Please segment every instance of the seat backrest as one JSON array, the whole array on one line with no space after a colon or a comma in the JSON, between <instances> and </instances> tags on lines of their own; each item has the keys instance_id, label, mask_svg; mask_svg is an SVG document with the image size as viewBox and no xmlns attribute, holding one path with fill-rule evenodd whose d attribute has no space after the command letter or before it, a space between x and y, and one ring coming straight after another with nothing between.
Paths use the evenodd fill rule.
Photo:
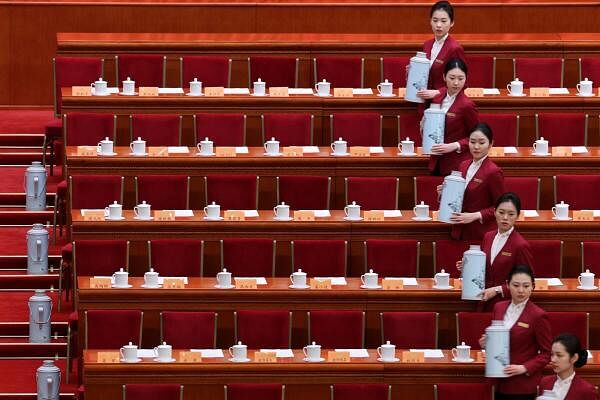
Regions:
<instances>
[{"instance_id":1,"label":"seat backrest","mask_svg":"<svg viewBox=\"0 0 600 400\"><path fill-rule=\"evenodd\" d=\"M577 336L584 348L589 348L589 313L583 312L578 312L569 311L565 312L547 312L548 318L550 325L552 338L564 333L571 333Z\"/></svg>"},{"instance_id":2,"label":"seat backrest","mask_svg":"<svg viewBox=\"0 0 600 400\"><path fill-rule=\"evenodd\" d=\"M226 268L235 277L274 277L275 270L276 241L265 238L229 238L220 240L221 256L221 269Z\"/></svg>"},{"instance_id":3,"label":"seat backrest","mask_svg":"<svg viewBox=\"0 0 600 400\"><path fill-rule=\"evenodd\" d=\"M350 204L354 201L366 210L394 210L398 208L399 179L394 177L347 177L345 180L345 194L346 204Z\"/></svg>"},{"instance_id":4,"label":"seat backrest","mask_svg":"<svg viewBox=\"0 0 600 400\"><path fill-rule=\"evenodd\" d=\"M563 241L559 240L529 240L532 256L535 261L535 266L534 270L536 278L558 278L562 277L562 267Z\"/></svg>"},{"instance_id":5,"label":"seat backrest","mask_svg":"<svg viewBox=\"0 0 600 400\"><path fill-rule=\"evenodd\" d=\"M549 146L583 146L587 145L588 115L581 113L535 113L536 129L536 138L542 137L549 141Z\"/></svg>"},{"instance_id":6,"label":"seat backrest","mask_svg":"<svg viewBox=\"0 0 600 400\"><path fill-rule=\"evenodd\" d=\"M540 58L528 57L526 58L519 58L513 59L514 77L518 78L522 81L525 88L536 87L563 87L564 65L564 59L560 58Z\"/></svg>"},{"instance_id":7,"label":"seat backrest","mask_svg":"<svg viewBox=\"0 0 600 400\"><path fill-rule=\"evenodd\" d=\"M118 87L122 87L122 82L128 78L135 81L136 88L143 87L164 87L166 76L166 56L155 54L122 54L115 57L116 74Z\"/></svg>"},{"instance_id":8,"label":"seat backrest","mask_svg":"<svg viewBox=\"0 0 600 400\"><path fill-rule=\"evenodd\" d=\"M407 71L406 67L410 64L410 57L382 57L380 60L380 81L383 82L387 79L389 82L393 83L393 89L406 87Z\"/></svg>"},{"instance_id":9,"label":"seat backrest","mask_svg":"<svg viewBox=\"0 0 600 400\"><path fill-rule=\"evenodd\" d=\"M539 210L540 206L540 178L536 177L517 177L512 176L508 177L504 177L505 190L509 192L513 192L517 194L521 201L521 208L524 210Z\"/></svg>"},{"instance_id":10,"label":"seat backrest","mask_svg":"<svg viewBox=\"0 0 600 400\"><path fill-rule=\"evenodd\" d=\"M580 243L581 249L581 271L589 270L597 275L600 275L600 242L595 242L585 241Z\"/></svg>"},{"instance_id":11,"label":"seat backrest","mask_svg":"<svg viewBox=\"0 0 600 400\"><path fill-rule=\"evenodd\" d=\"M78 240L73 242L73 260L75 275L75 279L79 276L105 276L110 275L122 268L128 271L129 261L129 241L123 240Z\"/></svg>"},{"instance_id":12,"label":"seat backrest","mask_svg":"<svg viewBox=\"0 0 600 400\"><path fill-rule=\"evenodd\" d=\"M384 312L380 314L382 343L389 341L397 347L402 349L419 348L437 348L438 344L438 313L434 312ZM418 329L411 329L418 326Z\"/></svg>"},{"instance_id":13,"label":"seat backrest","mask_svg":"<svg viewBox=\"0 0 600 400\"><path fill-rule=\"evenodd\" d=\"M101 77L103 77L103 67L104 61L100 58L78 57L67 57L60 56L53 58L54 80L53 90L54 92L54 109L56 117L60 117L62 110L62 99L61 88L75 86L87 86Z\"/></svg>"},{"instance_id":14,"label":"seat backrest","mask_svg":"<svg viewBox=\"0 0 600 400\"><path fill-rule=\"evenodd\" d=\"M385 384L335 384L331 386L331 400L391 400L391 385Z\"/></svg>"},{"instance_id":15,"label":"seat backrest","mask_svg":"<svg viewBox=\"0 0 600 400\"><path fill-rule=\"evenodd\" d=\"M437 400L463 400L467 399L488 400L493 400L493 386L487 383L439 383L434 386L434 398Z\"/></svg>"},{"instance_id":16,"label":"seat backrest","mask_svg":"<svg viewBox=\"0 0 600 400\"><path fill-rule=\"evenodd\" d=\"M195 114L193 118L194 122L195 142L198 143L207 137L212 141L214 146L245 146L246 142L246 115L242 114L223 114L212 113L208 114Z\"/></svg>"},{"instance_id":17,"label":"seat backrest","mask_svg":"<svg viewBox=\"0 0 600 400\"><path fill-rule=\"evenodd\" d=\"M74 175L69 177L69 181L70 209L103 209L116 200L119 204L123 204L123 177L112 175Z\"/></svg>"},{"instance_id":18,"label":"seat backrest","mask_svg":"<svg viewBox=\"0 0 600 400\"><path fill-rule=\"evenodd\" d=\"M123 386L123 400L183 400L183 385L173 384L127 384Z\"/></svg>"},{"instance_id":19,"label":"seat backrest","mask_svg":"<svg viewBox=\"0 0 600 400\"><path fill-rule=\"evenodd\" d=\"M414 142L414 146L418 147L422 146L422 136L419 128L420 124L421 118L416 112L411 113L403 114L398 116L398 143L408 138Z\"/></svg>"},{"instance_id":20,"label":"seat backrest","mask_svg":"<svg viewBox=\"0 0 600 400\"><path fill-rule=\"evenodd\" d=\"M235 384L229 384L224 386L225 396L225 400L247 400L251 399L270 400L284 400L285 390L285 385L264 383L239 383Z\"/></svg>"},{"instance_id":21,"label":"seat backrest","mask_svg":"<svg viewBox=\"0 0 600 400\"><path fill-rule=\"evenodd\" d=\"M188 87L189 83L195 78L203 83L204 87L230 87L231 69L232 60L223 56L185 56L180 58L180 73L181 87Z\"/></svg>"},{"instance_id":22,"label":"seat backrest","mask_svg":"<svg viewBox=\"0 0 600 400\"><path fill-rule=\"evenodd\" d=\"M203 257L204 241L195 239L153 239L148 242L148 267L153 269L163 276L171 276L198 277L203 275Z\"/></svg>"},{"instance_id":23,"label":"seat backrest","mask_svg":"<svg viewBox=\"0 0 600 400\"><path fill-rule=\"evenodd\" d=\"M382 115L375 113L338 113L330 115L330 119L331 125L330 129L331 133L330 138L331 142L341 138L347 142L349 146L381 146L382 140Z\"/></svg>"},{"instance_id":24,"label":"seat backrest","mask_svg":"<svg viewBox=\"0 0 600 400\"><path fill-rule=\"evenodd\" d=\"M364 84L364 59L359 57L325 57L313 58L313 63L314 83L320 82L324 79L331 83L331 88L362 88Z\"/></svg>"},{"instance_id":25,"label":"seat backrest","mask_svg":"<svg viewBox=\"0 0 600 400\"><path fill-rule=\"evenodd\" d=\"M310 277L325 277L346 276L347 270L347 242L343 240L296 240L291 242L292 250L292 270L302 269Z\"/></svg>"},{"instance_id":26,"label":"seat backrest","mask_svg":"<svg viewBox=\"0 0 600 400\"><path fill-rule=\"evenodd\" d=\"M491 325L492 317L492 313L470 312L460 312L456 314L457 345L463 342L468 345L473 349L480 349L479 340L484 333L486 328Z\"/></svg>"},{"instance_id":27,"label":"seat backrest","mask_svg":"<svg viewBox=\"0 0 600 400\"><path fill-rule=\"evenodd\" d=\"M138 137L146 141L146 146L181 146L182 124L182 115L156 114L135 114L130 116L130 137L131 141L136 140Z\"/></svg>"},{"instance_id":28,"label":"seat backrest","mask_svg":"<svg viewBox=\"0 0 600 400\"><path fill-rule=\"evenodd\" d=\"M501 114L481 113L479 116L479 121L487 123L492 130L494 138L493 143L496 146L518 146L519 130L519 125L520 119L519 115L513 114Z\"/></svg>"},{"instance_id":29,"label":"seat backrest","mask_svg":"<svg viewBox=\"0 0 600 400\"><path fill-rule=\"evenodd\" d=\"M344 311L336 310L334 311L324 310L308 312L309 336L309 343L315 342L325 348L329 349L342 348L364 348L364 331L365 317L363 311Z\"/></svg>"},{"instance_id":30,"label":"seat backrest","mask_svg":"<svg viewBox=\"0 0 600 400\"><path fill-rule=\"evenodd\" d=\"M82 145L89 146L96 146L99 142L107 137L115 143L116 137L116 116L110 114L92 113L76 112L63 115L63 127L66 140L66 146L78 146Z\"/></svg>"},{"instance_id":31,"label":"seat backrest","mask_svg":"<svg viewBox=\"0 0 600 400\"><path fill-rule=\"evenodd\" d=\"M433 242L434 270L435 273L440 272L443 268L453 278L460 278L461 275L456 268L456 262L462 260L464 252L468 250L469 244L467 241L446 240L438 240Z\"/></svg>"},{"instance_id":32,"label":"seat backrest","mask_svg":"<svg viewBox=\"0 0 600 400\"><path fill-rule=\"evenodd\" d=\"M298 69L299 59L294 57L276 56L252 56L248 58L248 87L252 88L254 82L260 78L263 82L266 82L267 87L297 87L298 79Z\"/></svg>"},{"instance_id":33,"label":"seat backrest","mask_svg":"<svg viewBox=\"0 0 600 400\"><path fill-rule=\"evenodd\" d=\"M439 210L439 196L437 192L437 186L443 184L443 177L433 176L414 176L414 182L415 204L419 204L422 202L430 206L430 211Z\"/></svg>"},{"instance_id":34,"label":"seat backrest","mask_svg":"<svg viewBox=\"0 0 600 400\"><path fill-rule=\"evenodd\" d=\"M280 142L280 146L308 146L313 144L313 138L314 116L306 113L283 113L281 114L264 114L261 116L262 126L262 137L263 143L267 140L274 138Z\"/></svg>"},{"instance_id":35,"label":"seat backrest","mask_svg":"<svg viewBox=\"0 0 600 400\"><path fill-rule=\"evenodd\" d=\"M600 196L582 196L581 193L597 193L600 187L600 175L556 175L554 178L554 204L558 203L562 201L569 204L571 210L593 209L600 209Z\"/></svg>"},{"instance_id":36,"label":"seat backrest","mask_svg":"<svg viewBox=\"0 0 600 400\"><path fill-rule=\"evenodd\" d=\"M496 88L495 81L496 57L490 56L475 56L471 55L466 57L466 62L469 67L469 72L467 82L469 87L478 88Z\"/></svg>"},{"instance_id":37,"label":"seat backrest","mask_svg":"<svg viewBox=\"0 0 600 400\"><path fill-rule=\"evenodd\" d=\"M326 176L285 175L277 177L277 203L285 202L293 210L301 210L305 209L309 210L330 209L331 178Z\"/></svg>"},{"instance_id":38,"label":"seat backrest","mask_svg":"<svg viewBox=\"0 0 600 400\"><path fill-rule=\"evenodd\" d=\"M118 349L130 342L141 347L142 331L142 324L143 312L136 310L87 310L85 313L85 340L84 344L86 349Z\"/></svg>"},{"instance_id":39,"label":"seat backrest","mask_svg":"<svg viewBox=\"0 0 600 400\"><path fill-rule=\"evenodd\" d=\"M284 349L291 348L291 322L292 318L291 313L285 310L240 310L234 313L235 325L235 344L239 341L248 346L248 348L257 349L265 348L270 349Z\"/></svg>"},{"instance_id":40,"label":"seat backrest","mask_svg":"<svg viewBox=\"0 0 600 400\"><path fill-rule=\"evenodd\" d=\"M215 203L220 205L222 210L234 209L249 210L254 210L258 209L258 187L259 177L254 175L211 175L205 177L205 198L206 204L210 204L214 201Z\"/></svg>"},{"instance_id":41,"label":"seat backrest","mask_svg":"<svg viewBox=\"0 0 600 400\"><path fill-rule=\"evenodd\" d=\"M420 242L408 239L404 240L400 239L369 239L364 242L365 266L365 271L372 269L382 277L419 277L419 264Z\"/></svg>"},{"instance_id":42,"label":"seat backrest","mask_svg":"<svg viewBox=\"0 0 600 400\"><path fill-rule=\"evenodd\" d=\"M144 201L151 205L156 210L185 209L189 209L190 183L190 177L183 175L142 175L135 177L136 205Z\"/></svg>"},{"instance_id":43,"label":"seat backrest","mask_svg":"<svg viewBox=\"0 0 600 400\"><path fill-rule=\"evenodd\" d=\"M160 313L161 342L165 342L170 345L175 349L208 349L216 347L217 327L217 313L210 312L165 311Z\"/></svg>"},{"instance_id":44,"label":"seat backrest","mask_svg":"<svg viewBox=\"0 0 600 400\"><path fill-rule=\"evenodd\" d=\"M579 63L579 81L583 80L586 78L594 82L600 82L600 57L583 57L578 59Z\"/></svg>"}]
</instances>

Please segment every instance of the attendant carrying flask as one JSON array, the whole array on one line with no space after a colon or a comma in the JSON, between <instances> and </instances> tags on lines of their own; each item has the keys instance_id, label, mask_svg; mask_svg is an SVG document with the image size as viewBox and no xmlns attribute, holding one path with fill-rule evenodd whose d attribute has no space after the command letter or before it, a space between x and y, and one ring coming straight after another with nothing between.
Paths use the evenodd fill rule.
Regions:
<instances>
[{"instance_id":1,"label":"attendant carrying flask","mask_svg":"<svg viewBox=\"0 0 600 400\"><path fill-rule=\"evenodd\" d=\"M46 295L45 290L41 289L36 289L34 295L30 297L28 304L29 308L29 343L47 343L50 341L52 302L50 297Z\"/></svg>"},{"instance_id":2,"label":"attendant carrying flask","mask_svg":"<svg viewBox=\"0 0 600 400\"><path fill-rule=\"evenodd\" d=\"M46 170L39 161L33 161L31 165L26 169L25 176L26 206L26 211L46 211L46 181L47 179Z\"/></svg>"},{"instance_id":3,"label":"attendant carrying flask","mask_svg":"<svg viewBox=\"0 0 600 400\"><path fill-rule=\"evenodd\" d=\"M438 216L438 220L443 222L450 223L450 219L453 214L461 212L466 182L459 171L452 171L451 174L445 177L443 183Z\"/></svg>"},{"instance_id":4,"label":"attendant carrying flask","mask_svg":"<svg viewBox=\"0 0 600 400\"><path fill-rule=\"evenodd\" d=\"M446 113L441 108L440 104L431 104L429 108L424 111L422 139L422 154L430 154L432 153L431 149L433 145L444 143L445 125L445 121Z\"/></svg>"},{"instance_id":5,"label":"attendant carrying flask","mask_svg":"<svg viewBox=\"0 0 600 400\"><path fill-rule=\"evenodd\" d=\"M404 100L417 103L424 103L424 99L417 96L417 91L427 89L429 74L430 62L427 58L425 52L418 52L415 56L410 59L410 66L407 79L405 95Z\"/></svg>"},{"instance_id":6,"label":"attendant carrying flask","mask_svg":"<svg viewBox=\"0 0 600 400\"><path fill-rule=\"evenodd\" d=\"M491 378L498 378L507 377L503 369L510 364L510 331L504 324L503 320L493 320L490 326L487 327L485 331L486 336L485 345L486 357L485 376Z\"/></svg>"},{"instance_id":7,"label":"attendant carrying flask","mask_svg":"<svg viewBox=\"0 0 600 400\"><path fill-rule=\"evenodd\" d=\"M31 275L41 275L48 274L48 258L49 234L42 224L36 223L38 224L33 224L32 228L28 231L26 236L27 248L27 273Z\"/></svg>"},{"instance_id":8,"label":"attendant carrying flask","mask_svg":"<svg viewBox=\"0 0 600 400\"><path fill-rule=\"evenodd\" d=\"M482 296L481 295L485 288L485 280L486 254L481 250L479 245L470 245L469 250L465 251L463 255L462 276L462 292L461 299L466 300L481 300Z\"/></svg>"},{"instance_id":9,"label":"attendant carrying flask","mask_svg":"<svg viewBox=\"0 0 600 400\"><path fill-rule=\"evenodd\" d=\"M42 366L39 367L36 372L37 392L37 400L59 400L60 376L60 369L55 365L53 360L44 360Z\"/></svg>"}]
</instances>

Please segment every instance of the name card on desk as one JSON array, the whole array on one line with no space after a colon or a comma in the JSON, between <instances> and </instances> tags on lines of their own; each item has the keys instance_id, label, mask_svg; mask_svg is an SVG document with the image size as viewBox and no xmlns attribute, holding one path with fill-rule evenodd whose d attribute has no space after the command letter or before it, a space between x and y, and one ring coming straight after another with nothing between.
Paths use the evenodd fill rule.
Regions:
<instances>
[{"instance_id":1,"label":"name card on desk","mask_svg":"<svg viewBox=\"0 0 600 400\"><path fill-rule=\"evenodd\" d=\"M155 156L153 157L162 156L168 156L168 148L163 146L164 147L148 147L147 149L149 156Z\"/></svg>"},{"instance_id":2,"label":"name card on desk","mask_svg":"<svg viewBox=\"0 0 600 400\"><path fill-rule=\"evenodd\" d=\"M224 95L224 87L205 87L204 91L204 95L210 97L223 97Z\"/></svg>"},{"instance_id":3,"label":"name card on desk","mask_svg":"<svg viewBox=\"0 0 600 400\"><path fill-rule=\"evenodd\" d=\"M175 219L175 212L172 210L158 210L154 212L154 216L155 220L160 221L174 221Z\"/></svg>"},{"instance_id":4,"label":"name card on desk","mask_svg":"<svg viewBox=\"0 0 600 400\"><path fill-rule=\"evenodd\" d=\"M163 288L170 289L184 289L185 285L183 279L167 278L166 277L163 281Z\"/></svg>"},{"instance_id":5,"label":"name card on desk","mask_svg":"<svg viewBox=\"0 0 600 400\"><path fill-rule=\"evenodd\" d=\"M158 88L159 87L139 87L139 96L142 97L156 97L159 95Z\"/></svg>"},{"instance_id":6,"label":"name card on desk","mask_svg":"<svg viewBox=\"0 0 600 400\"><path fill-rule=\"evenodd\" d=\"M572 154L572 147L570 146L553 146L551 149L552 156L561 157L571 156Z\"/></svg>"},{"instance_id":7,"label":"name card on desk","mask_svg":"<svg viewBox=\"0 0 600 400\"><path fill-rule=\"evenodd\" d=\"M315 215L314 211L306 210L297 210L295 211L294 212L294 220L297 221L304 221L302 222L311 221L315 221Z\"/></svg>"},{"instance_id":8,"label":"name card on desk","mask_svg":"<svg viewBox=\"0 0 600 400\"><path fill-rule=\"evenodd\" d=\"M105 218L104 210L86 210L86 211L83 216L84 221L103 221Z\"/></svg>"},{"instance_id":9,"label":"name card on desk","mask_svg":"<svg viewBox=\"0 0 600 400\"><path fill-rule=\"evenodd\" d=\"M384 221L384 211L382 210L371 210L369 211L364 211L364 220L366 221L373 222L377 222Z\"/></svg>"},{"instance_id":10,"label":"name card on desk","mask_svg":"<svg viewBox=\"0 0 600 400\"><path fill-rule=\"evenodd\" d=\"M530 90L530 96L533 97L548 97L550 94L550 88L546 87L531 87Z\"/></svg>"},{"instance_id":11,"label":"name card on desk","mask_svg":"<svg viewBox=\"0 0 600 400\"><path fill-rule=\"evenodd\" d=\"M465 95L466 95L469 97L482 97L484 96L484 92L483 88L466 88L464 91Z\"/></svg>"},{"instance_id":12,"label":"name card on desk","mask_svg":"<svg viewBox=\"0 0 600 400\"><path fill-rule=\"evenodd\" d=\"M327 356L327 361L330 362L334 362L338 363L345 362L350 362L350 352L346 351L328 351Z\"/></svg>"},{"instance_id":13,"label":"name card on desk","mask_svg":"<svg viewBox=\"0 0 600 400\"><path fill-rule=\"evenodd\" d=\"M290 157L302 157L303 155L303 150L302 146L287 146L282 149L283 156Z\"/></svg>"},{"instance_id":14,"label":"name card on desk","mask_svg":"<svg viewBox=\"0 0 600 400\"><path fill-rule=\"evenodd\" d=\"M424 363L424 352L419 352L403 351L401 354L401 361L404 363Z\"/></svg>"},{"instance_id":15,"label":"name card on desk","mask_svg":"<svg viewBox=\"0 0 600 400\"><path fill-rule=\"evenodd\" d=\"M477 351L476 356L476 362L480 363L484 363L486 360L485 353L482 351Z\"/></svg>"},{"instance_id":16,"label":"name card on desk","mask_svg":"<svg viewBox=\"0 0 600 400\"><path fill-rule=\"evenodd\" d=\"M403 290L404 286L404 283L402 279L383 279L382 282L382 289L385 290Z\"/></svg>"},{"instance_id":17,"label":"name card on desk","mask_svg":"<svg viewBox=\"0 0 600 400\"><path fill-rule=\"evenodd\" d=\"M201 353L188 351L183 351L179 353L179 361L185 363L201 363L202 361Z\"/></svg>"},{"instance_id":18,"label":"name card on desk","mask_svg":"<svg viewBox=\"0 0 600 400\"><path fill-rule=\"evenodd\" d=\"M398 88L398 96L402 98L405 96L406 92L406 88Z\"/></svg>"},{"instance_id":19,"label":"name card on desk","mask_svg":"<svg viewBox=\"0 0 600 400\"><path fill-rule=\"evenodd\" d=\"M594 219L593 211L591 210L574 210L573 213L573 221L593 221Z\"/></svg>"},{"instance_id":20,"label":"name card on desk","mask_svg":"<svg viewBox=\"0 0 600 400\"><path fill-rule=\"evenodd\" d=\"M245 220L245 216L244 211L236 210L225 210L224 213L224 220L227 221L243 221Z\"/></svg>"},{"instance_id":21,"label":"name card on desk","mask_svg":"<svg viewBox=\"0 0 600 400\"><path fill-rule=\"evenodd\" d=\"M332 289L332 283L331 279L320 279L312 278L310 281L310 285L311 289L315 289L324 290Z\"/></svg>"},{"instance_id":22,"label":"name card on desk","mask_svg":"<svg viewBox=\"0 0 600 400\"><path fill-rule=\"evenodd\" d=\"M488 155L491 157L500 157L504 156L504 151L503 147L493 147L489 150Z\"/></svg>"},{"instance_id":23,"label":"name card on desk","mask_svg":"<svg viewBox=\"0 0 600 400\"><path fill-rule=\"evenodd\" d=\"M98 352L97 355L97 359L98 363L119 363L120 357L120 353L118 352Z\"/></svg>"},{"instance_id":24,"label":"name card on desk","mask_svg":"<svg viewBox=\"0 0 600 400\"><path fill-rule=\"evenodd\" d=\"M96 146L77 146L77 155L80 156L96 156L98 155L97 148Z\"/></svg>"},{"instance_id":25,"label":"name card on desk","mask_svg":"<svg viewBox=\"0 0 600 400\"><path fill-rule=\"evenodd\" d=\"M269 87L269 95L273 97L289 97L289 91L288 87Z\"/></svg>"},{"instance_id":26,"label":"name card on desk","mask_svg":"<svg viewBox=\"0 0 600 400\"><path fill-rule=\"evenodd\" d=\"M435 210L436 211L432 211L432 220L434 221L438 221L439 215L439 211Z\"/></svg>"},{"instance_id":27,"label":"name card on desk","mask_svg":"<svg viewBox=\"0 0 600 400\"><path fill-rule=\"evenodd\" d=\"M257 283L256 279L244 278L237 278L239 279L235 279L235 288L238 289L257 289Z\"/></svg>"},{"instance_id":28,"label":"name card on desk","mask_svg":"<svg viewBox=\"0 0 600 400\"><path fill-rule=\"evenodd\" d=\"M91 88L90 86L72 86L72 96L77 97L90 96L92 95Z\"/></svg>"},{"instance_id":29,"label":"name card on desk","mask_svg":"<svg viewBox=\"0 0 600 400\"><path fill-rule=\"evenodd\" d=\"M91 277L89 280L89 284L90 288L95 289L107 289L111 288L111 278L99 278Z\"/></svg>"},{"instance_id":30,"label":"name card on desk","mask_svg":"<svg viewBox=\"0 0 600 400\"><path fill-rule=\"evenodd\" d=\"M535 289L538 290L548 290L548 280L546 279L535 279Z\"/></svg>"},{"instance_id":31,"label":"name card on desk","mask_svg":"<svg viewBox=\"0 0 600 400\"><path fill-rule=\"evenodd\" d=\"M334 88L334 97L341 97L348 98L353 97L353 92L352 88Z\"/></svg>"},{"instance_id":32,"label":"name card on desk","mask_svg":"<svg viewBox=\"0 0 600 400\"><path fill-rule=\"evenodd\" d=\"M256 351L254 354L254 361L258 363L277 363L276 352L270 352Z\"/></svg>"},{"instance_id":33,"label":"name card on desk","mask_svg":"<svg viewBox=\"0 0 600 400\"><path fill-rule=\"evenodd\" d=\"M351 156L358 157L369 157L370 155L370 148L366 146L351 146L350 148L350 152Z\"/></svg>"},{"instance_id":34,"label":"name card on desk","mask_svg":"<svg viewBox=\"0 0 600 400\"><path fill-rule=\"evenodd\" d=\"M235 147L231 147L223 146L221 147L217 147L215 148L215 152L217 157L236 157L236 151Z\"/></svg>"}]
</instances>

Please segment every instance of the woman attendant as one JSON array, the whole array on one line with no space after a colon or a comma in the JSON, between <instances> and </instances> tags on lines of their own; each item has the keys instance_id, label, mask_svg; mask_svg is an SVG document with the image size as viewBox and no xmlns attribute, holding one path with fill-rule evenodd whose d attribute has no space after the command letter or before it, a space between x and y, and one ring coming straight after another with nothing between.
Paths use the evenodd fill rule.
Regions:
<instances>
[{"instance_id":1,"label":"woman attendant","mask_svg":"<svg viewBox=\"0 0 600 400\"><path fill-rule=\"evenodd\" d=\"M583 367L587 361L588 354L586 349L582 349L580 342L576 336L571 334L566 333L558 336L554 340L552 346L550 364L556 374L551 376L544 376L540 383L540 392L547 390L553 391L558 400L597 400L598 397L594 386L588 382L576 375L575 368Z\"/></svg>"}]
</instances>

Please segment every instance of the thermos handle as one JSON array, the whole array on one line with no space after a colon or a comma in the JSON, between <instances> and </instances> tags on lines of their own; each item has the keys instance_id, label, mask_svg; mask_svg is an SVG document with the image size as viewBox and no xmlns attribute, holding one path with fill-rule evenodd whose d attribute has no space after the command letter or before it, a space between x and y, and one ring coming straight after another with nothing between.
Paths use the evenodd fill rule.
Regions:
<instances>
[{"instance_id":1,"label":"thermos handle","mask_svg":"<svg viewBox=\"0 0 600 400\"><path fill-rule=\"evenodd\" d=\"M38 189L39 183L39 179L36 175L33 180L34 188L34 197L37 198L38 196Z\"/></svg>"},{"instance_id":2,"label":"thermos handle","mask_svg":"<svg viewBox=\"0 0 600 400\"><path fill-rule=\"evenodd\" d=\"M42 306L38 306L38 317L36 323L39 324L45 324L50 322L52 311L52 305L50 302L50 308L48 313L48 317L46 321L42 321L42 320L44 313L44 309Z\"/></svg>"},{"instance_id":3,"label":"thermos handle","mask_svg":"<svg viewBox=\"0 0 600 400\"><path fill-rule=\"evenodd\" d=\"M41 253L42 241L38 239L37 241L36 239L36 261L41 261Z\"/></svg>"},{"instance_id":4,"label":"thermos handle","mask_svg":"<svg viewBox=\"0 0 600 400\"><path fill-rule=\"evenodd\" d=\"M54 382L52 378L51 377L47 377L46 381L47 385L47 392L46 392L50 398L52 396L51 389L52 391L53 382Z\"/></svg>"}]
</instances>

